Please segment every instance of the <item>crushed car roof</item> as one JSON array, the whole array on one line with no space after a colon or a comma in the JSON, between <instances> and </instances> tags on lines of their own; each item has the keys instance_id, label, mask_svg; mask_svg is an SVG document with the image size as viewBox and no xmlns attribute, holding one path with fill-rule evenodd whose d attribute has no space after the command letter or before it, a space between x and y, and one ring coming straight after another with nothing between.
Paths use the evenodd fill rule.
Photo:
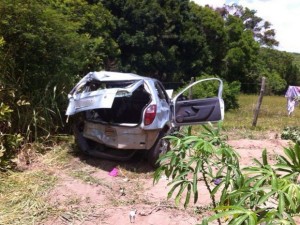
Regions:
<instances>
[{"instance_id":1,"label":"crushed car roof","mask_svg":"<svg viewBox=\"0 0 300 225\"><path fill-rule=\"evenodd\" d=\"M91 72L87 74L84 78L95 79L101 81L112 81L125 80L129 80L146 79L150 79L147 77L145 77L131 73L110 72L107 71L102 71L98 72Z\"/></svg>"}]
</instances>

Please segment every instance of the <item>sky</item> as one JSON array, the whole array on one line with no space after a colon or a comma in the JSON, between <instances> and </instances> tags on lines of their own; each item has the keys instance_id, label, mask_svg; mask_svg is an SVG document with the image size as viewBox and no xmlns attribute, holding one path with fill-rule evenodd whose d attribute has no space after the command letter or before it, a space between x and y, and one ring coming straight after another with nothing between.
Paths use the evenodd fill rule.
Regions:
<instances>
[{"instance_id":1,"label":"sky","mask_svg":"<svg viewBox=\"0 0 300 225\"><path fill-rule=\"evenodd\" d=\"M244 7L248 7L249 9L257 11L256 15L260 17L264 20L270 22L272 26L276 33L275 39L279 42L278 50L290 52L300 53L300 0L192 0L201 6L209 5L214 7L220 7L225 4L230 5L235 3Z\"/></svg>"}]
</instances>

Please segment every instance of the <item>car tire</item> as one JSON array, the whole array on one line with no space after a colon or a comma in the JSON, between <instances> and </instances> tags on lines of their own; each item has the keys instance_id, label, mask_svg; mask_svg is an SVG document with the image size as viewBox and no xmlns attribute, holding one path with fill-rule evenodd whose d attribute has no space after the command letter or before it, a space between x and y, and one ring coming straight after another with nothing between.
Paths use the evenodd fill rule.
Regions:
<instances>
[{"instance_id":1,"label":"car tire","mask_svg":"<svg viewBox=\"0 0 300 225\"><path fill-rule=\"evenodd\" d=\"M158 160L160 156L164 154L170 150L170 142L166 139L162 138L165 136L165 133L160 133L155 143L149 151L147 155L148 162L151 163L149 164L155 168L157 168L160 166L158 162L156 161Z\"/></svg>"},{"instance_id":2,"label":"car tire","mask_svg":"<svg viewBox=\"0 0 300 225\"><path fill-rule=\"evenodd\" d=\"M83 137L83 135L84 121L82 119L78 119L80 120L73 124L73 132L75 140L75 144L76 144L78 150L83 153L87 155L90 148L89 144L86 138Z\"/></svg>"}]
</instances>

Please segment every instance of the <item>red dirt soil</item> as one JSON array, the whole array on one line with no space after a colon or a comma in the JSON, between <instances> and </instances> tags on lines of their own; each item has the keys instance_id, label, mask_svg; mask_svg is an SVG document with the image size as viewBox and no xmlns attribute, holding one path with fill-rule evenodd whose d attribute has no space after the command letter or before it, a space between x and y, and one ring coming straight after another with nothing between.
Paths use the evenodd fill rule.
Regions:
<instances>
[{"instance_id":1,"label":"red dirt soil","mask_svg":"<svg viewBox=\"0 0 300 225\"><path fill-rule=\"evenodd\" d=\"M46 225L80 224L87 225L115 225L119 224L124 225L131 224L129 216L130 211L135 209L137 210L134 223L140 225L189 225L200 224L202 217L209 215L211 213L205 209L210 205L210 199L207 191L204 186L200 186L199 192L200 194L197 205L190 204L185 211L182 206L175 207L174 202L174 198L167 201L167 195L169 188L167 185L169 181L163 178L154 186L152 177L153 171L145 161L141 160L134 160L131 162L121 163L104 160L94 159L84 156L75 156L72 160L67 168L56 171L55 175L59 178L58 183L48 196L53 209L57 212L53 217L47 219L41 224ZM228 142L241 156L240 162L242 166L249 165L252 163L251 159L261 157L262 150L266 148L270 154L270 160L274 160L276 154L282 152L283 148L289 146L289 141L273 138L265 140L250 140L246 139L230 140ZM109 172L114 168L119 168L117 177L109 176ZM123 189L124 193L119 191Z\"/></svg>"}]
</instances>

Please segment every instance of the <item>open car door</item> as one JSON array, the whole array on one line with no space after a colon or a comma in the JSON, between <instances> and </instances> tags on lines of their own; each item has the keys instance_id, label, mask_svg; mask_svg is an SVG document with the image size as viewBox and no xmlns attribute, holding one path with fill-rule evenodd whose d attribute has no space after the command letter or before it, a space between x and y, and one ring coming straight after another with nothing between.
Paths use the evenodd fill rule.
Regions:
<instances>
[{"instance_id":1,"label":"open car door","mask_svg":"<svg viewBox=\"0 0 300 225\"><path fill-rule=\"evenodd\" d=\"M207 123L208 122L217 122L224 119L224 102L222 98L223 84L222 80L217 78L209 78L194 82L183 90L172 99L173 105L173 124L176 126L190 125Z\"/></svg>"}]
</instances>

